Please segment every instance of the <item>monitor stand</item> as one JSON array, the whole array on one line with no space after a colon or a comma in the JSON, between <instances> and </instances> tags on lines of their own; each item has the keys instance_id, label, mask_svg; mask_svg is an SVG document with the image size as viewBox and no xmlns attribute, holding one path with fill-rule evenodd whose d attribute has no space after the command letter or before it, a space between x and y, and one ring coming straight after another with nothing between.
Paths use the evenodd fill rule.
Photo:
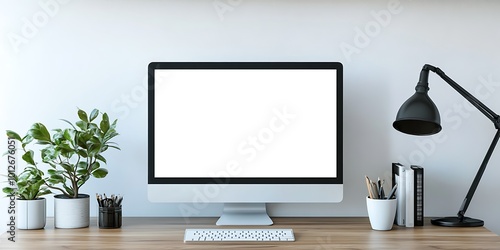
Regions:
<instances>
[{"instance_id":1,"label":"monitor stand","mask_svg":"<svg viewBox=\"0 0 500 250\"><path fill-rule=\"evenodd\" d=\"M272 225L273 222L266 212L266 203L225 203L224 206L222 215L216 223L217 226L226 225Z\"/></svg>"}]
</instances>

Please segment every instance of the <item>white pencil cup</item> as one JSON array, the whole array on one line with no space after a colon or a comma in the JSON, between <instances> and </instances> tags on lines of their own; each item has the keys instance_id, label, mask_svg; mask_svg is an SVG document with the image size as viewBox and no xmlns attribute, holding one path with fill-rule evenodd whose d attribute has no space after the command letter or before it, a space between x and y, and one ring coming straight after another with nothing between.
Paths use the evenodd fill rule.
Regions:
<instances>
[{"instance_id":1,"label":"white pencil cup","mask_svg":"<svg viewBox=\"0 0 500 250\"><path fill-rule=\"evenodd\" d=\"M370 222L371 226L373 230L391 230L394 223L395 216L396 212L397 200L395 199L372 199L366 196L367 209Z\"/></svg>"}]
</instances>

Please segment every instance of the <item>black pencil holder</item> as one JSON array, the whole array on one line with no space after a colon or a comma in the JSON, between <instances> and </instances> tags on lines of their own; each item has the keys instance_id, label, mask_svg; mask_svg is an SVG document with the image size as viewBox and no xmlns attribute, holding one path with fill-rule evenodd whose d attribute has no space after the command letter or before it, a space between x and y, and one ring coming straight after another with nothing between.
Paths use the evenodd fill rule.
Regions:
<instances>
[{"instance_id":1,"label":"black pencil holder","mask_svg":"<svg viewBox=\"0 0 500 250\"><path fill-rule=\"evenodd\" d=\"M122 208L120 207L99 207L99 213L98 220L99 228L103 228L107 229L112 228L120 228L122 224Z\"/></svg>"}]
</instances>

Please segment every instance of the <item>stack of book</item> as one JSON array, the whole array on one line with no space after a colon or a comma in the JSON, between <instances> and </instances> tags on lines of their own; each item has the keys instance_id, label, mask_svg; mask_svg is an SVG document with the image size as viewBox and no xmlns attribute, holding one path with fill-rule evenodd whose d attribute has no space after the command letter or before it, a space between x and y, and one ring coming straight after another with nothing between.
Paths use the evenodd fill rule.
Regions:
<instances>
[{"instance_id":1,"label":"stack of book","mask_svg":"<svg viewBox=\"0 0 500 250\"><path fill-rule=\"evenodd\" d=\"M396 197L397 199L397 207L395 223L400 226L412 227L417 226L423 226L424 214L424 205L423 201L424 195L424 190L423 185L424 177L423 168L419 166L413 165L409 167L398 163L392 163L392 186L397 185Z\"/></svg>"}]
</instances>

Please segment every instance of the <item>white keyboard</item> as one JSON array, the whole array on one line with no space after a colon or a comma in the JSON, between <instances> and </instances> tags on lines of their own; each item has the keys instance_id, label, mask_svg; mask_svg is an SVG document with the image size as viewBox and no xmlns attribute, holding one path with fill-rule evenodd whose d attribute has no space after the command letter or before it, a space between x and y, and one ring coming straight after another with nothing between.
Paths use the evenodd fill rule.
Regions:
<instances>
[{"instance_id":1,"label":"white keyboard","mask_svg":"<svg viewBox=\"0 0 500 250\"><path fill-rule=\"evenodd\" d=\"M246 241L250 242L261 241L295 241L294 233L292 229L185 229L184 242L219 242L223 241L228 242L242 242Z\"/></svg>"}]
</instances>

